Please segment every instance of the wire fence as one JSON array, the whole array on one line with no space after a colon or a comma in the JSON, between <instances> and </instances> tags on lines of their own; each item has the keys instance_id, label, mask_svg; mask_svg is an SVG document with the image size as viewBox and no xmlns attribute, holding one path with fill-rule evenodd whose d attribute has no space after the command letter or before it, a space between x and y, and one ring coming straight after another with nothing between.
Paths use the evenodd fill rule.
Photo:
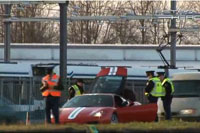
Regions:
<instances>
[{"instance_id":1,"label":"wire fence","mask_svg":"<svg viewBox=\"0 0 200 133\"><path fill-rule=\"evenodd\" d=\"M11 77L13 78L7 77L1 77L0 80L0 115L1 120L5 120L2 122L13 122L17 121L26 122L27 118L27 111L28 113L28 120L29 118L31 122L39 123L37 122L44 122L45 118L45 103L43 98L39 89L41 85L41 77L30 77L26 78L18 77ZM135 93L136 95L136 100L142 103L147 103L147 100L144 94L145 81L129 81L129 86L131 82L131 87ZM60 105L61 107L67 100L67 89L66 87L62 93ZM85 88L89 88L90 85L93 80L94 79L89 79L84 83L86 83ZM68 87L75 81L73 80L66 80L68 81L67 86Z\"/></svg>"}]
</instances>

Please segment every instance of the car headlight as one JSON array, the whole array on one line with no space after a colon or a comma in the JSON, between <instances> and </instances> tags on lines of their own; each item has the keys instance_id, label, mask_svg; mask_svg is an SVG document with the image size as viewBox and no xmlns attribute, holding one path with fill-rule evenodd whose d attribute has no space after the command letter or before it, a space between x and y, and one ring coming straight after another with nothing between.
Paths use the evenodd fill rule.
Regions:
<instances>
[{"instance_id":1,"label":"car headlight","mask_svg":"<svg viewBox=\"0 0 200 133\"><path fill-rule=\"evenodd\" d=\"M195 114L196 110L194 109L182 109L184 110L180 110L180 114L187 115Z\"/></svg>"},{"instance_id":2,"label":"car headlight","mask_svg":"<svg viewBox=\"0 0 200 133\"><path fill-rule=\"evenodd\" d=\"M97 117L101 117L103 115L103 111L101 111L94 113L94 115L92 116Z\"/></svg>"},{"instance_id":3,"label":"car headlight","mask_svg":"<svg viewBox=\"0 0 200 133\"><path fill-rule=\"evenodd\" d=\"M51 114L50 117L51 119L54 118L53 114Z\"/></svg>"}]
</instances>

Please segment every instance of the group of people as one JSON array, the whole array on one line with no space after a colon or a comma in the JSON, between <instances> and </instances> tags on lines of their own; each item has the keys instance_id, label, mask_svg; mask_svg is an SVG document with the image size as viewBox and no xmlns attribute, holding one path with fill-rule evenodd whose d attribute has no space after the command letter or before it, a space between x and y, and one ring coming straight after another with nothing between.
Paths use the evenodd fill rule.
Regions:
<instances>
[{"instance_id":1,"label":"group of people","mask_svg":"<svg viewBox=\"0 0 200 133\"><path fill-rule=\"evenodd\" d=\"M147 95L150 104L151 103L157 103L159 97L160 98L161 98L163 102L163 106L165 113L165 119L167 120L171 120L171 106L174 90L174 86L172 82L165 74L165 72L157 72L157 76L154 75L154 71L146 71L146 74L148 78L148 81L145 88L145 95ZM156 122L158 119L159 118L156 118Z\"/></svg>"},{"instance_id":2,"label":"group of people","mask_svg":"<svg viewBox=\"0 0 200 133\"><path fill-rule=\"evenodd\" d=\"M170 120L171 118L171 105L174 89L173 85L170 79L166 77L164 72L157 72L158 76L154 76L154 71L147 71L146 74L149 79L146 86L145 91L145 93L148 97L149 102L152 103L157 103L158 98L161 97L166 115L166 120ZM51 119L50 114L51 116L51 109L55 120L55 123L58 124L59 122L59 100L61 96L61 92L64 88L61 81L59 76L53 72L53 68L49 68L47 72L47 75L42 78L42 85L40 89L45 100L46 108L45 106L46 121L47 123L51 123ZM78 79L75 84L71 86L68 90L69 98L67 99L70 99L77 95L80 95L84 93L83 87L83 83L84 83L82 79Z\"/></svg>"},{"instance_id":3,"label":"group of people","mask_svg":"<svg viewBox=\"0 0 200 133\"><path fill-rule=\"evenodd\" d=\"M47 71L47 75L42 78L42 85L40 89L41 93L42 91L42 96L44 97L46 106L45 108L46 122L50 124L51 122L51 111L52 111L55 121L56 124L59 124L59 100L61 96L61 92L64 88L61 81L59 76L55 73L53 72L53 68L49 68ZM77 95L81 95L83 92L83 83L84 83L82 79L78 79L76 82L76 84L72 86L68 89L69 95L69 99Z\"/></svg>"}]
</instances>

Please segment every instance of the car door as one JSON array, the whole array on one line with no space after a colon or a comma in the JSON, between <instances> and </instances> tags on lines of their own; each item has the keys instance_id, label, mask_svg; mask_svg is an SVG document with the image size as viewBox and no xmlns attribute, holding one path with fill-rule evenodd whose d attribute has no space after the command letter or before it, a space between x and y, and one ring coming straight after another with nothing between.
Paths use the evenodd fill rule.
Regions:
<instances>
[{"instance_id":1,"label":"car door","mask_svg":"<svg viewBox=\"0 0 200 133\"><path fill-rule=\"evenodd\" d=\"M149 104L141 105L137 105L127 106L129 105L125 103L128 102L123 98L119 96L116 96L114 97L116 110L118 116L119 122L123 122L140 121L147 122L154 121L156 117L157 113L157 104Z\"/></svg>"},{"instance_id":2,"label":"car door","mask_svg":"<svg viewBox=\"0 0 200 133\"><path fill-rule=\"evenodd\" d=\"M114 95L114 99L116 110L117 116L119 120L119 122L127 122L131 121L130 116L130 114L128 110L129 110L128 103L125 99L121 97L116 95L115 97Z\"/></svg>"},{"instance_id":3,"label":"car door","mask_svg":"<svg viewBox=\"0 0 200 133\"><path fill-rule=\"evenodd\" d=\"M129 115L129 120L132 121L138 121L147 122L154 121L156 117L157 113L157 104L153 103L154 104L137 105L133 106L135 105L127 107L127 115Z\"/></svg>"}]
</instances>

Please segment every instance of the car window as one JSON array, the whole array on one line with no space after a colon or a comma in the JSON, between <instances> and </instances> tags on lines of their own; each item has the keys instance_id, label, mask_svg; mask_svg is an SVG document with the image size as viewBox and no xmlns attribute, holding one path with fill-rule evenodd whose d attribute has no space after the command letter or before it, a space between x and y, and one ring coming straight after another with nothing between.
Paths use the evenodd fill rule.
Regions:
<instances>
[{"instance_id":1,"label":"car window","mask_svg":"<svg viewBox=\"0 0 200 133\"><path fill-rule=\"evenodd\" d=\"M122 98L118 96L115 96L114 99L115 100L115 104L117 107L121 107L123 102Z\"/></svg>"},{"instance_id":2,"label":"car window","mask_svg":"<svg viewBox=\"0 0 200 133\"><path fill-rule=\"evenodd\" d=\"M123 76L115 76L109 75L107 76L99 77L95 79L89 90L90 90L89 93L118 93L120 90L120 88L123 82Z\"/></svg>"},{"instance_id":3,"label":"car window","mask_svg":"<svg viewBox=\"0 0 200 133\"><path fill-rule=\"evenodd\" d=\"M77 96L73 98L69 101L63 105L63 108L74 107L113 107L113 97L110 95L84 95L80 96Z\"/></svg>"},{"instance_id":4,"label":"car window","mask_svg":"<svg viewBox=\"0 0 200 133\"><path fill-rule=\"evenodd\" d=\"M130 103L122 97L120 96L116 96L114 98L116 108L117 107L121 107L126 106Z\"/></svg>"}]
</instances>

